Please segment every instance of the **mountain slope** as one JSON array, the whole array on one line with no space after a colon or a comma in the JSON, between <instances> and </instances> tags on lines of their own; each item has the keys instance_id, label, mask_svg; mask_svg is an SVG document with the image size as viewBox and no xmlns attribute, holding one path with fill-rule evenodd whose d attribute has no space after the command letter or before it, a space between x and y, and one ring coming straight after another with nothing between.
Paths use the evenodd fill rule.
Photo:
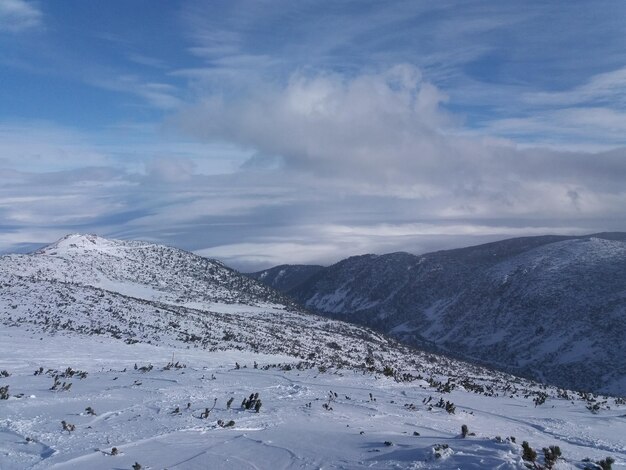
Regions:
<instances>
[{"instance_id":1,"label":"mountain slope","mask_svg":"<svg viewBox=\"0 0 626 470\"><path fill-rule=\"evenodd\" d=\"M0 258L0 323L6 327L18 327L34 333L61 334L104 335L132 344L138 342L186 348L200 348L212 351L236 349L268 354L283 354L323 367L345 367L383 371L385 366L458 375L465 371L487 378L490 372L441 357L437 358L408 348L369 329L307 313L277 292L226 267L217 261L206 259L178 249L141 242L108 240L95 235L70 235L47 247L29 255L7 255ZM493 380L505 383L507 379L502 375Z\"/></svg>"},{"instance_id":2,"label":"mountain slope","mask_svg":"<svg viewBox=\"0 0 626 470\"><path fill-rule=\"evenodd\" d=\"M324 269L324 267L319 265L280 265L269 269L252 273L246 275L269 286L281 292L287 292L294 289L311 278L315 274Z\"/></svg>"},{"instance_id":3,"label":"mountain slope","mask_svg":"<svg viewBox=\"0 0 626 470\"><path fill-rule=\"evenodd\" d=\"M327 315L366 325L391 334L410 344L425 346L569 388L626 394L626 364L620 359L626 357L626 234L614 233L579 237L550 236L519 238L472 247L417 256L404 253L352 257L319 271L293 289L285 292L306 307Z\"/></svg>"}]
</instances>

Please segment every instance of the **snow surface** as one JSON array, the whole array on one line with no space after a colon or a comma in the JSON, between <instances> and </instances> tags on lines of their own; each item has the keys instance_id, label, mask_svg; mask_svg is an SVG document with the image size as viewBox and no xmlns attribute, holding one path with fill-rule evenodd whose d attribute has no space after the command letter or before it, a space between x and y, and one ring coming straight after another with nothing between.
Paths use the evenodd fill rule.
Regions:
<instances>
[{"instance_id":1,"label":"snow surface","mask_svg":"<svg viewBox=\"0 0 626 470\"><path fill-rule=\"evenodd\" d=\"M626 467L626 405L592 415L579 400L551 399L536 408L528 398L489 397L458 390L441 395L422 382L399 383L390 378L348 370L283 370L265 365L290 362L293 358L238 351L209 352L138 344L128 345L110 338L70 336L40 337L15 327L0 331L0 370L8 370L12 375L0 381L15 395L0 404L0 466L3 470L26 469L127 469L137 461L146 469L270 469L307 468L508 469L523 468L520 443L525 439L537 450L549 445L559 445L564 457L556 469L583 468L582 458L601 459L612 455L617 461L613 468ZM39 367L63 370L68 367L88 372L86 379L73 379L70 392L48 390L54 380L48 375L32 375ZM457 405L455 414L421 403L430 396L453 401ZM242 399L257 391L263 403L259 413L240 409ZM186 368L163 370L173 356ZM206 420L198 417L205 407L211 407L216 397L218 402ZM477 435L463 439L459 433L462 423ZM151 363L155 367L147 373L133 369L136 362L140 367ZM62 419L77 426L71 433L62 430ZM217 421L236 421L233 428L219 428ZM332 410L325 409L330 391L338 395L329 404ZM434 447L444 444L449 446L436 457ZM94 417L84 411L89 405L97 413ZM230 397L235 398L230 410L225 405ZM113 446L119 450L118 456L109 455ZM516 444L505 440L507 436L516 436Z\"/></svg>"}]
</instances>

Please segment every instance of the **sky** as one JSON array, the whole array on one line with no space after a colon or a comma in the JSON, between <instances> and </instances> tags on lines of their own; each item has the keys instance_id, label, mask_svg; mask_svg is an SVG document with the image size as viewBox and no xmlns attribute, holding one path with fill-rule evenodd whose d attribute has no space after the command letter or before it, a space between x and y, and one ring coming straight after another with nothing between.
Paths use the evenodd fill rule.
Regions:
<instances>
[{"instance_id":1,"label":"sky","mask_svg":"<svg viewBox=\"0 0 626 470\"><path fill-rule=\"evenodd\" d=\"M626 1L435 1L193 1L109 0L105 2L0 0L0 252L26 251L74 232L165 243L215 258L246 271L284 263L328 264L350 255L399 251L421 253L517 236L626 231Z\"/></svg>"}]
</instances>

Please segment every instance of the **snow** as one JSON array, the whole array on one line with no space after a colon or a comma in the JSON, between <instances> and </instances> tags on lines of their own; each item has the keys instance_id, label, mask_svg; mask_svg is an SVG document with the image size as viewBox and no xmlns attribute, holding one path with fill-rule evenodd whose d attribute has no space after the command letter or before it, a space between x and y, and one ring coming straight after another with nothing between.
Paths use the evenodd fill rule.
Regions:
<instances>
[{"instance_id":1,"label":"snow","mask_svg":"<svg viewBox=\"0 0 626 470\"><path fill-rule=\"evenodd\" d=\"M0 402L0 469L50 468L55 469L87 468L92 469L130 468L135 462L152 469L376 468L437 469L523 468L520 443L525 439L541 454L541 446L560 445L564 458L556 469L583 468L582 458L598 460L610 455L616 459L615 469L626 465L626 407L622 405L593 415L578 401L552 399L536 408L530 400L519 397L489 397L460 390L441 395L421 381L400 384L387 377L347 370L320 373L317 369L263 370L264 365L289 362L293 358L238 351L207 352L139 344L128 345L112 339L97 337L32 335L19 327L0 331L0 369L12 373L0 383L9 385L11 394L25 393L25 397ZM32 375L40 367L63 370L68 367L89 372L85 379L72 379L73 385L69 392L47 390L54 380L48 375ZM454 415L421 403L430 396L453 401L457 407ZM263 403L259 413L241 409L241 399L257 391ZM187 367L163 371L163 366L173 358ZM459 433L462 423L477 435L462 439ZM198 417L204 408L211 407L216 397L218 402L206 420ZM62 419L77 426L71 434L62 430ZM135 371L134 364L155 366L150 372ZM233 428L219 428L217 421L236 421ZM92 416L84 411L90 405L98 415ZM235 397L231 409L227 409L226 400ZM113 446L119 450L118 456L109 455ZM328 403L329 391L338 396ZM516 436L516 444L506 440L508 436ZM436 458L434 447L444 445L439 452ZM327 402L333 410L323 408Z\"/></svg>"},{"instance_id":2,"label":"snow","mask_svg":"<svg viewBox=\"0 0 626 470\"><path fill-rule=\"evenodd\" d=\"M139 242L119 242L88 235L72 235L32 255L0 257L0 387L9 386L9 399L0 401L0 469L128 469L137 461L146 469L253 469L308 468L445 469L523 468L520 444L525 439L541 454L541 447L560 445L565 458L556 469L583 468L582 458L616 458L615 468L626 465L626 406L611 398L578 395L458 361L410 349L368 329L304 313L278 295L216 262L173 249ZM59 382L72 382L69 390L50 389L55 378L68 368L87 372L86 377L60 377ZM259 413L241 408L242 399L257 391L263 403ZM441 399L456 404L455 414L433 405ZM463 439L458 434L464 423L476 435ZM199 416L218 399L207 420ZM546 402L536 407L533 400L545 393ZM63 431L61 421L75 425L74 431ZM586 408L595 403L600 405L596 414ZM235 425L223 429L218 420ZM232 408L226 408L227 399L234 398ZM387 367L395 369L387 377L383 373ZM181 366L165 368L171 361ZM114 446L120 454L110 455Z\"/></svg>"}]
</instances>

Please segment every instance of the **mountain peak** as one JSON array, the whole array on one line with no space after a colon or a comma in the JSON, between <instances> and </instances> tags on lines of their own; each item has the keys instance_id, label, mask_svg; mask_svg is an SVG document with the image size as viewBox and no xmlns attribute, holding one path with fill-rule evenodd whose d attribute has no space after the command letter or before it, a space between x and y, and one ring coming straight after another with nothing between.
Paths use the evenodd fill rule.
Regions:
<instances>
[{"instance_id":1,"label":"mountain peak","mask_svg":"<svg viewBox=\"0 0 626 470\"><path fill-rule=\"evenodd\" d=\"M67 235L66 235L55 242L37 251L38 254L56 254L63 252L78 250L82 251L91 250L95 250L115 244L116 240L110 240L99 236L95 234L90 234L72 233Z\"/></svg>"}]
</instances>

